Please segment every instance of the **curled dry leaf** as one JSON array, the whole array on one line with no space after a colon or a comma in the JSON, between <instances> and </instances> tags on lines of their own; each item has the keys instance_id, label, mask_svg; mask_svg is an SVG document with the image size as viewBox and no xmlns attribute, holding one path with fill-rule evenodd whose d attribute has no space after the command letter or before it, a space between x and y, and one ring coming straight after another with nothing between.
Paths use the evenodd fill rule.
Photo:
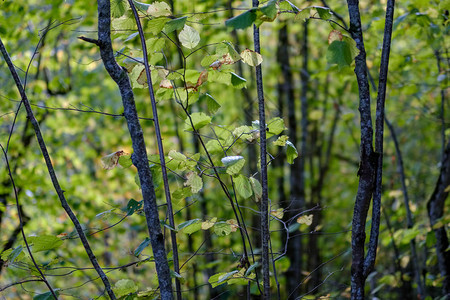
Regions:
<instances>
[{"instance_id":1,"label":"curled dry leaf","mask_svg":"<svg viewBox=\"0 0 450 300\"><path fill-rule=\"evenodd\" d=\"M232 219L228 220L225 222L230 225L231 229L231 232L236 232L239 227L236 220Z\"/></svg>"},{"instance_id":2,"label":"curled dry leaf","mask_svg":"<svg viewBox=\"0 0 450 300\"><path fill-rule=\"evenodd\" d=\"M120 150L105 156L101 158L101 160L103 168L107 170L112 169L118 165L119 159L121 156L126 155L128 154L123 151L124 150Z\"/></svg>"}]
</instances>

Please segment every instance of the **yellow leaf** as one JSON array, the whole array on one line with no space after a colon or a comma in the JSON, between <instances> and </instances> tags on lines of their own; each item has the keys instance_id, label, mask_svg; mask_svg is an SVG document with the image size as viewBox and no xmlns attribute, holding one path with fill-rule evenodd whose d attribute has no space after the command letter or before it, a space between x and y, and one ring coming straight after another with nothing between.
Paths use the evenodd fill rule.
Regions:
<instances>
[{"instance_id":1,"label":"yellow leaf","mask_svg":"<svg viewBox=\"0 0 450 300\"><path fill-rule=\"evenodd\" d=\"M236 232L239 226L238 225L236 220L232 219L228 220L225 222L230 225L231 229L231 232Z\"/></svg>"},{"instance_id":2,"label":"yellow leaf","mask_svg":"<svg viewBox=\"0 0 450 300\"><path fill-rule=\"evenodd\" d=\"M313 217L312 213L311 215L305 215L301 216L297 219L297 223L302 224L308 225L308 226L312 224Z\"/></svg>"},{"instance_id":3,"label":"yellow leaf","mask_svg":"<svg viewBox=\"0 0 450 300\"><path fill-rule=\"evenodd\" d=\"M257 66L261 64L263 60L262 56L258 53L252 50L248 49L247 49L243 51L242 51L240 55L243 61L247 64L251 66Z\"/></svg>"},{"instance_id":4,"label":"yellow leaf","mask_svg":"<svg viewBox=\"0 0 450 300\"><path fill-rule=\"evenodd\" d=\"M217 219L215 216L213 219L204 221L205 222L202 222L201 228L204 230L206 230L214 226L215 222L216 224Z\"/></svg>"},{"instance_id":5,"label":"yellow leaf","mask_svg":"<svg viewBox=\"0 0 450 300\"><path fill-rule=\"evenodd\" d=\"M279 219L282 219L284 215L284 213L283 208L278 208L280 209L274 210L271 211L271 215Z\"/></svg>"}]
</instances>

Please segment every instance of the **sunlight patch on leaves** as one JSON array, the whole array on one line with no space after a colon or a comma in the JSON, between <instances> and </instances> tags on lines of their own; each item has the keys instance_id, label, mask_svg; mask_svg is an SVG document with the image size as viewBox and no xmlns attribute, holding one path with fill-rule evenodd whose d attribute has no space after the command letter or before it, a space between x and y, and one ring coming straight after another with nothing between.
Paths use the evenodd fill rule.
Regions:
<instances>
[{"instance_id":1,"label":"sunlight patch on leaves","mask_svg":"<svg viewBox=\"0 0 450 300\"><path fill-rule=\"evenodd\" d=\"M298 218L297 219L297 223L302 224L304 224L310 226L312 224L313 218L313 214L309 214L311 215L303 215Z\"/></svg>"},{"instance_id":2,"label":"sunlight patch on leaves","mask_svg":"<svg viewBox=\"0 0 450 300\"><path fill-rule=\"evenodd\" d=\"M261 64L263 60L262 56L258 53L252 50L248 49L242 51L240 55L243 61L244 62L249 65L252 66L257 66Z\"/></svg>"},{"instance_id":3,"label":"sunlight patch on leaves","mask_svg":"<svg viewBox=\"0 0 450 300\"><path fill-rule=\"evenodd\" d=\"M234 177L233 179L235 183L237 193L243 198L245 199L250 197L253 193L252 187L248 178L248 177L245 176L241 174L241 175Z\"/></svg>"},{"instance_id":4,"label":"sunlight patch on leaves","mask_svg":"<svg viewBox=\"0 0 450 300\"><path fill-rule=\"evenodd\" d=\"M192 193L197 193L201 190L203 186L203 182L201 177L198 176L197 173L191 171L186 174L187 181L184 184L184 186L189 186L191 189Z\"/></svg>"},{"instance_id":5,"label":"sunlight patch on leaves","mask_svg":"<svg viewBox=\"0 0 450 300\"><path fill-rule=\"evenodd\" d=\"M227 169L226 168L226 173L230 175L234 175L238 174L240 170L241 170L245 163L245 160L243 156L227 156L221 159L221 160L224 165Z\"/></svg>"},{"instance_id":6,"label":"sunlight patch on leaves","mask_svg":"<svg viewBox=\"0 0 450 300\"><path fill-rule=\"evenodd\" d=\"M185 47L189 49L193 49L200 41L200 36L197 30L196 31L193 27L186 25L184 25L184 27L182 31L181 31L179 35L179 39L182 45Z\"/></svg>"}]
</instances>

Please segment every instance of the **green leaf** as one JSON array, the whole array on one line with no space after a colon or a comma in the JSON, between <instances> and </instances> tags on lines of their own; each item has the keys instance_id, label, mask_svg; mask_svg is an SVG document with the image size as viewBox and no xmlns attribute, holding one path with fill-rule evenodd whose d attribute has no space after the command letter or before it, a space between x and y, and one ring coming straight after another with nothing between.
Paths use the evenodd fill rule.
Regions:
<instances>
[{"instance_id":1,"label":"green leaf","mask_svg":"<svg viewBox=\"0 0 450 300\"><path fill-rule=\"evenodd\" d=\"M185 183L184 182L184 186L189 186L191 189L192 193L197 193L202 189L203 185L203 183L202 178L197 175L197 173L191 171L186 174L187 179Z\"/></svg>"},{"instance_id":2,"label":"green leaf","mask_svg":"<svg viewBox=\"0 0 450 300\"><path fill-rule=\"evenodd\" d=\"M216 154L224 152L220 144L217 140L211 140L206 143L206 145L207 151L211 153L212 154Z\"/></svg>"},{"instance_id":3,"label":"green leaf","mask_svg":"<svg viewBox=\"0 0 450 300\"><path fill-rule=\"evenodd\" d=\"M253 195L252 187L249 180L246 176L242 175L240 175L238 176L233 178L235 183L237 193L243 198L248 198Z\"/></svg>"},{"instance_id":4,"label":"green leaf","mask_svg":"<svg viewBox=\"0 0 450 300\"><path fill-rule=\"evenodd\" d=\"M243 156L227 156L221 159L222 162L227 169L226 170L227 174L232 175L238 174L240 170L241 170L245 163L245 160Z\"/></svg>"},{"instance_id":5,"label":"green leaf","mask_svg":"<svg viewBox=\"0 0 450 300\"><path fill-rule=\"evenodd\" d=\"M322 20L329 20L331 17L332 16L329 8L317 6L313 7L316 9L319 15Z\"/></svg>"},{"instance_id":6,"label":"green leaf","mask_svg":"<svg viewBox=\"0 0 450 300\"><path fill-rule=\"evenodd\" d=\"M165 25L169 20L170 19L164 18L155 18L148 21L146 26L146 30L150 31L152 34L156 35L158 34L164 29Z\"/></svg>"},{"instance_id":7,"label":"green leaf","mask_svg":"<svg viewBox=\"0 0 450 300\"><path fill-rule=\"evenodd\" d=\"M231 72L214 70L210 70L208 73L208 81L211 82L222 83L228 85L232 84L231 83L232 77Z\"/></svg>"},{"instance_id":8,"label":"green leaf","mask_svg":"<svg viewBox=\"0 0 450 300\"><path fill-rule=\"evenodd\" d=\"M112 22L112 27L116 30L120 31L129 30L136 30L136 24L133 17L132 19L132 17L125 14L119 18L113 19Z\"/></svg>"},{"instance_id":9,"label":"green leaf","mask_svg":"<svg viewBox=\"0 0 450 300\"><path fill-rule=\"evenodd\" d=\"M262 196L262 187L260 183L256 178L252 177L249 178L252 188L253 192L256 198L257 203L261 198Z\"/></svg>"},{"instance_id":10,"label":"green leaf","mask_svg":"<svg viewBox=\"0 0 450 300\"><path fill-rule=\"evenodd\" d=\"M202 225L202 223L200 219L194 219L181 223L178 227L178 231L182 230L183 232L187 234L191 234L200 230Z\"/></svg>"},{"instance_id":11,"label":"green leaf","mask_svg":"<svg viewBox=\"0 0 450 300\"><path fill-rule=\"evenodd\" d=\"M228 273L221 272L223 273L218 273L211 276L208 280L208 281L211 285L213 289L214 288L220 285L226 283L222 280L220 283L219 281L221 278L222 277L226 275ZM237 272L236 270L235 272Z\"/></svg>"},{"instance_id":12,"label":"green leaf","mask_svg":"<svg viewBox=\"0 0 450 300\"><path fill-rule=\"evenodd\" d=\"M285 146L287 141L288 141L288 136L286 135L282 135L281 137L280 135L276 141L273 141L274 145L281 146Z\"/></svg>"},{"instance_id":13,"label":"green leaf","mask_svg":"<svg viewBox=\"0 0 450 300\"><path fill-rule=\"evenodd\" d=\"M171 160L172 159L180 161L186 161L187 159L187 157L183 154L175 150L170 150L168 154L168 156Z\"/></svg>"},{"instance_id":14,"label":"green leaf","mask_svg":"<svg viewBox=\"0 0 450 300\"><path fill-rule=\"evenodd\" d=\"M168 16L172 15L171 9L169 5L165 2L160 2L156 1L151 4L146 11L148 15L155 17Z\"/></svg>"},{"instance_id":15,"label":"green leaf","mask_svg":"<svg viewBox=\"0 0 450 300\"><path fill-rule=\"evenodd\" d=\"M165 26L164 30L166 34L170 33L176 30L179 30L183 28L186 22L187 18L187 16L183 17L171 20L166 23Z\"/></svg>"},{"instance_id":16,"label":"green leaf","mask_svg":"<svg viewBox=\"0 0 450 300\"><path fill-rule=\"evenodd\" d=\"M236 74L232 72L231 73L231 82L233 87L239 89L246 88L246 79L243 78Z\"/></svg>"},{"instance_id":17,"label":"green leaf","mask_svg":"<svg viewBox=\"0 0 450 300\"><path fill-rule=\"evenodd\" d=\"M197 113L193 113L190 115L195 130L197 130L211 123L211 117L202 112L195 112ZM187 117L185 121L185 129L188 130L192 131L192 126L189 117Z\"/></svg>"},{"instance_id":18,"label":"green leaf","mask_svg":"<svg viewBox=\"0 0 450 300\"><path fill-rule=\"evenodd\" d=\"M340 71L343 67L350 66L353 60L352 53L348 42L335 40L329 46L327 52L327 60L329 64L337 64Z\"/></svg>"},{"instance_id":19,"label":"green leaf","mask_svg":"<svg viewBox=\"0 0 450 300\"><path fill-rule=\"evenodd\" d=\"M188 197L192 196L192 192L190 187L186 187L184 188L180 188L175 191L172 193L172 197L175 199L184 199Z\"/></svg>"},{"instance_id":20,"label":"green leaf","mask_svg":"<svg viewBox=\"0 0 450 300\"><path fill-rule=\"evenodd\" d=\"M185 47L189 49L193 49L200 41L200 36L197 30L196 31L193 27L186 25L184 25L184 29L180 32L179 37L181 44Z\"/></svg>"},{"instance_id":21,"label":"green leaf","mask_svg":"<svg viewBox=\"0 0 450 300\"><path fill-rule=\"evenodd\" d=\"M245 277L248 277L251 273L254 270L259 267L260 267L261 263L260 265L260 262L256 262L250 266L246 271L245 273Z\"/></svg>"},{"instance_id":22,"label":"green leaf","mask_svg":"<svg viewBox=\"0 0 450 300\"><path fill-rule=\"evenodd\" d=\"M311 7L308 7L303 9L296 14L295 20L301 20L303 22L310 18L311 14Z\"/></svg>"},{"instance_id":23,"label":"green leaf","mask_svg":"<svg viewBox=\"0 0 450 300\"><path fill-rule=\"evenodd\" d=\"M249 65L252 66L257 66L261 64L263 60L262 56L258 53L252 50L248 49L242 51L240 55L243 61L244 62Z\"/></svg>"},{"instance_id":24,"label":"green leaf","mask_svg":"<svg viewBox=\"0 0 450 300\"><path fill-rule=\"evenodd\" d=\"M54 300L54 297L50 291L41 294L35 295L33 298L33 300ZM54 289L55 294L58 296L59 296L59 289Z\"/></svg>"},{"instance_id":25,"label":"green leaf","mask_svg":"<svg viewBox=\"0 0 450 300\"><path fill-rule=\"evenodd\" d=\"M277 0L269 0L265 5L260 8L261 12L265 15L270 19L273 20L276 18L278 11L276 6Z\"/></svg>"},{"instance_id":26,"label":"green leaf","mask_svg":"<svg viewBox=\"0 0 450 300\"><path fill-rule=\"evenodd\" d=\"M138 291L138 287L133 280L127 279L122 279L117 282L116 283L113 290L117 297L121 297L129 294L134 293Z\"/></svg>"},{"instance_id":27,"label":"green leaf","mask_svg":"<svg viewBox=\"0 0 450 300\"><path fill-rule=\"evenodd\" d=\"M127 4L126 0L112 0L111 3L111 14L112 18L118 18L124 15L127 8L128 8L126 2Z\"/></svg>"},{"instance_id":28,"label":"green leaf","mask_svg":"<svg viewBox=\"0 0 450 300\"><path fill-rule=\"evenodd\" d=\"M135 212L141 209L142 209L143 205L143 201L139 201L139 202L133 199L130 199L127 204L126 208L127 216L133 215Z\"/></svg>"},{"instance_id":29,"label":"green leaf","mask_svg":"<svg viewBox=\"0 0 450 300\"><path fill-rule=\"evenodd\" d=\"M283 119L279 117L275 117L268 121L267 129L269 133L273 135L277 135L283 132L286 128Z\"/></svg>"},{"instance_id":30,"label":"green leaf","mask_svg":"<svg viewBox=\"0 0 450 300\"><path fill-rule=\"evenodd\" d=\"M287 148L286 152L287 160L289 164L293 164L293 161L298 157L298 153L297 150L293 144L289 141L287 141L286 144Z\"/></svg>"},{"instance_id":31,"label":"green leaf","mask_svg":"<svg viewBox=\"0 0 450 300\"><path fill-rule=\"evenodd\" d=\"M207 107L209 112L209 113L214 114L221 108L221 106L210 94L206 93L204 94L202 94L200 98L202 100L206 98Z\"/></svg>"},{"instance_id":32,"label":"green leaf","mask_svg":"<svg viewBox=\"0 0 450 300\"><path fill-rule=\"evenodd\" d=\"M29 244L33 244L32 248L33 252L39 252L58 248L59 247L63 244L63 241L59 238L55 236L49 235L43 235L41 236L36 236L28 237L28 240L27 238Z\"/></svg>"},{"instance_id":33,"label":"green leaf","mask_svg":"<svg viewBox=\"0 0 450 300\"><path fill-rule=\"evenodd\" d=\"M145 248L149 246L151 241L150 240L147 236L144 241L136 248L134 252L134 256L139 257L139 256Z\"/></svg>"},{"instance_id":34,"label":"green leaf","mask_svg":"<svg viewBox=\"0 0 450 300\"><path fill-rule=\"evenodd\" d=\"M165 40L162 38L150 38L146 40L147 50L150 52L158 52L165 48Z\"/></svg>"},{"instance_id":35,"label":"green leaf","mask_svg":"<svg viewBox=\"0 0 450 300\"><path fill-rule=\"evenodd\" d=\"M18 262L24 255L23 251L23 247L20 245L13 249L8 249L2 252L1 255L1 259L5 261L8 261L12 263L16 261L16 258Z\"/></svg>"},{"instance_id":36,"label":"green leaf","mask_svg":"<svg viewBox=\"0 0 450 300\"><path fill-rule=\"evenodd\" d=\"M256 19L257 18L257 14L256 11L258 10L254 8L247 11L242 14L232 18L225 21L225 25L232 28L237 29L244 29L252 25Z\"/></svg>"},{"instance_id":37,"label":"green leaf","mask_svg":"<svg viewBox=\"0 0 450 300\"><path fill-rule=\"evenodd\" d=\"M214 233L218 235L219 236L224 236L228 235L232 232L232 228L231 225L225 222L218 222L214 224Z\"/></svg>"},{"instance_id":38,"label":"green leaf","mask_svg":"<svg viewBox=\"0 0 450 300\"><path fill-rule=\"evenodd\" d=\"M127 168L131 166L132 164L131 155L123 155L125 156L120 156L119 159L118 163L124 168Z\"/></svg>"},{"instance_id":39,"label":"green leaf","mask_svg":"<svg viewBox=\"0 0 450 300\"><path fill-rule=\"evenodd\" d=\"M133 3L138 11L145 12L147 12L148 8L149 8L150 4L140 2L133 0Z\"/></svg>"}]
</instances>

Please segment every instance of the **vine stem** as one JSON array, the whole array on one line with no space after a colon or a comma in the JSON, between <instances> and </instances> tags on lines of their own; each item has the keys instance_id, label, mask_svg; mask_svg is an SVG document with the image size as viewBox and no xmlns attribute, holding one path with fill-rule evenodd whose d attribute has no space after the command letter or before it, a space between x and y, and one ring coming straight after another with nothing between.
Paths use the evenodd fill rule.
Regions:
<instances>
[{"instance_id":1,"label":"vine stem","mask_svg":"<svg viewBox=\"0 0 450 300\"><path fill-rule=\"evenodd\" d=\"M67 202L66 198L57 178L54 168L38 123L31 108L31 106L21 81L6 49L0 37L0 50L7 64L22 99L23 105L25 106L27 113L27 117L30 121L34 129L38 143L45 161L52 183L59 198L61 204L73 223L88 256L93 266L97 272L103 283L110 298L112 299L116 299L114 292L112 290L111 286L107 277L100 266L91 248L81 225L79 221Z\"/></svg>"}]
</instances>

